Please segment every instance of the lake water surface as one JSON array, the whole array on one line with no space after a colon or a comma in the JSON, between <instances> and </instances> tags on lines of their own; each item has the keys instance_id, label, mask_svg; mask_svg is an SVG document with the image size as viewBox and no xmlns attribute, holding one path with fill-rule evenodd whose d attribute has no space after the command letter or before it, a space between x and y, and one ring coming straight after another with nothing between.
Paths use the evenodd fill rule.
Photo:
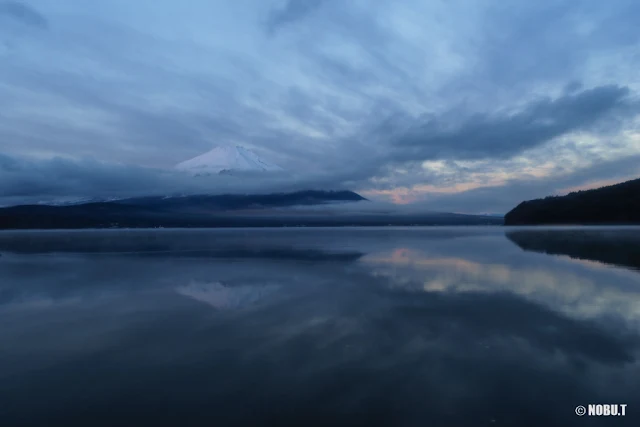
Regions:
<instances>
[{"instance_id":1,"label":"lake water surface","mask_svg":"<svg viewBox=\"0 0 640 427\"><path fill-rule=\"evenodd\" d=\"M0 232L0 426L250 426L254 425L401 426L555 426L640 425L640 228L568 228L436 227L402 228L42 231ZM576 405L626 404L626 416L576 416Z\"/></svg>"}]
</instances>

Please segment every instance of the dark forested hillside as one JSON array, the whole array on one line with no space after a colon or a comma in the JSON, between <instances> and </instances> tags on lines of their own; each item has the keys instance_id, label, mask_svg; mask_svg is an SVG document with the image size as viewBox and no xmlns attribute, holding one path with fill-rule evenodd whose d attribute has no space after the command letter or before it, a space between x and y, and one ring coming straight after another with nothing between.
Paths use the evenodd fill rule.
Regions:
<instances>
[{"instance_id":1,"label":"dark forested hillside","mask_svg":"<svg viewBox=\"0 0 640 427\"><path fill-rule=\"evenodd\" d=\"M132 198L113 202L113 203L157 209L177 209L181 211L188 209L236 210L260 207L266 208L319 205L328 203L362 201L366 199L353 191L330 191L306 190L289 193L255 194L194 195L179 197L165 197L159 196Z\"/></svg>"},{"instance_id":2,"label":"dark forested hillside","mask_svg":"<svg viewBox=\"0 0 640 427\"><path fill-rule=\"evenodd\" d=\"M574 192L564 196L555 196L523 202L505 215L505 225L567 224L640 224L640 178L618 184L591 190Z\"/></svg>"}]
</instances>

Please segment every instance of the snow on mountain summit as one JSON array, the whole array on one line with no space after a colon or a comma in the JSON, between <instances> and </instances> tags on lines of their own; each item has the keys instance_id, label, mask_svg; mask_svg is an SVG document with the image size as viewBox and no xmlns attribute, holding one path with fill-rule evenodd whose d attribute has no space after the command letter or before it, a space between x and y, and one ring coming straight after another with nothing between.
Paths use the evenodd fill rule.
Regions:
<instances>
[{"instance_id":1,"label":"snow on mountain summit","mask_svg":"<svg viewBox=\"0 0 640 427\"><path fill-rule=\"evenodd\" d=\"M239 172L280 172L284 170L276 165L265 161L252 151L240 146L219 146L201 155L176 165L176 169L196 175L203 175Z\"/></svg>"}]
</instances>

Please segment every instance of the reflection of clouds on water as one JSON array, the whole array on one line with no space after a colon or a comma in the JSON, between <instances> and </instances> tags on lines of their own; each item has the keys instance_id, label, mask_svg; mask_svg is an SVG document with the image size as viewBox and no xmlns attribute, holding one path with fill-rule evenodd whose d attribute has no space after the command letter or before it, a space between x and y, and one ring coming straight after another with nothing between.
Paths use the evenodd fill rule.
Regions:
<instances>
[{"instance_id":1,"label":"reflection of clouds on water","mask_svg":"<svg viewBox=\"0 0 640 427\"><path fill-rule=\"evenodd\" d=\"M281 288L279 285L268 284L264 285L247 285L227 286L220 282L215 282L211 283L194 283L176 288L176 292L180 294L210 305L218 309L234 309L246 307L254 304L273 294Z\"/></svg>"},{"instance_id":2,"label":"reflection of clouds on water","mask_svg":"<svg viewBox=\"0 0 640 427\"><path fill-rule=\"evenodd\" d=\"M390 285L410 290L431 291L479 291L483 292L508 291L542 303L576 316L585 317L594 317L602 315L618 315L628 321L640 324L640 288L634 285L640 284L640 277L621 270L619 275L608 275L609 281L605 282L591 276L588 271L574 271L567 269L553 269L549 268L473 262L465 259L452 257L430 256L420 251L406 248L397 248L390 252L368 255L361 260L372 267L374 274L392 278ZM615 271L612 267L602 268L608 273ZM586 267L592 268L590 261ZM599 268L602 264L595 263Z\"/></svg>"}]
</instances>

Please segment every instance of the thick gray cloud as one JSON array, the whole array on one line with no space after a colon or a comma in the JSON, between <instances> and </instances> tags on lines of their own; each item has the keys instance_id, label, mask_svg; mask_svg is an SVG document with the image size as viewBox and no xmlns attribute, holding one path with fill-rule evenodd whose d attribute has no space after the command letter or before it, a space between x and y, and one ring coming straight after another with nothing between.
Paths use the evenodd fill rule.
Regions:
<instances>
[{"instance_id":1,"label":"thick gray cloud","mask_svg":"<svg viewBox=\"0 0 640 427\"><path fill-rule=\"evenodd\" d=\"M42 28L48 28L48 20L41 14L38 11L23 3L15 1L2 1L0 4L0 16L5 16L16 20L27 25Z\"/></svg>"},{"instance_id":2,"label":"thick gray cloud","mask_svg":"<svg viewBox=\"0 0 640 427\"><path fill-rule=\"evenodd\" d=\"M399 150L398 157L403 160L444 158L473 159L492 157L497 158L509 157L544 143L569 132L591 128L600 120L614 114L618 117L640 112L639 104L631 105L626 99L630 89L617 86L604 86L553 99L546 99L534 101L525 106L522 110L512 114L508 112L498 115L477 114L464 120L459 124L437 118L431 119L413 128L395 144Z\"/></svg>"},{"instance_id":3,"label":"thick gray cloud","mask_svg":"<svg viewBox=\"0 0 640 427\"><path fill-rule=\"evenodd\" d=\"M142 167L133 165L108 163L102 162L92 158L76 159L57 158L40 160L7 156L0 154L0 206L17 204L116 198L121 198L151 195L252 193L284 192L308 189L341 189L341 184L325 177L309 175L298 176L285 173L254 176L250 174L236 176L218 175L193 177L177 171Z\"/></svg>"},{"instance_id":4,"label":"thick gray cloud","mask_svg":"<svg viewBox=\"0 0 640 427\"><path fill-rule=\"evenodd\" d=\"M271 10L266 24L268 33L275 33L280 28L288 25L303 18L311 13L329 0L286 0L286 3L282 7Z\"/></svg>"}]
</instances>

